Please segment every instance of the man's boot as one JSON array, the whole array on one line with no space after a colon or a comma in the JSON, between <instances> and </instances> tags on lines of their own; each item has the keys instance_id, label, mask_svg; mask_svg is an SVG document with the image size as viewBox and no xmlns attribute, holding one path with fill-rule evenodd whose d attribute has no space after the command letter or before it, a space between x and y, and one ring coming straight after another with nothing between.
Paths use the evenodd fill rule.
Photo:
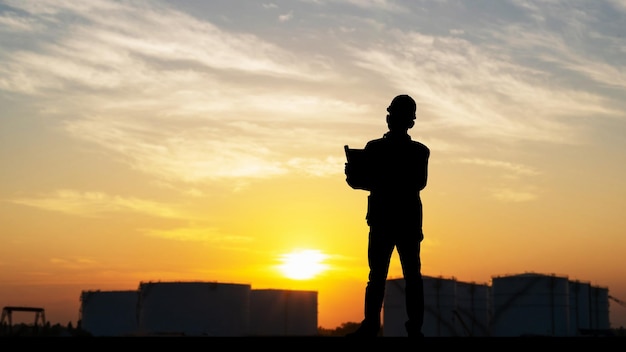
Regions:
<instances>
[{"instance_id":1,"label":"man's boot","mask_svg":"<svg viewBox=\"0 0 626 352\"><path fill-rule=\"evenodd\" d=\"M405 327L407 332L407 336L410 337L424 337L423 333L421 331L421 323L420 325L412 323L410 320L405 323Z\"/></svg>"},{"instance_id":2,"label":"man's boot","mask_svg":"<svg viewBox=\"0 0 626 352\"><path fill-rule=\"evenodd\" d=\"M362 320L361 324L357 330L353 332L346 335L346 337L377 337L380 330L380 322L371 322L366 320Z\"/></svg>"}]
</instances>

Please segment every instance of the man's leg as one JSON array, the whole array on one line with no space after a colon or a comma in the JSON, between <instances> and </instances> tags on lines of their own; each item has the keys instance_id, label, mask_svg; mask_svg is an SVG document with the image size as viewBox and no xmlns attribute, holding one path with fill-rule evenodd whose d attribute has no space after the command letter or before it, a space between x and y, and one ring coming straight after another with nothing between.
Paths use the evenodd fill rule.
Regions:
<instances>
[{"instance_id":1,"label":"man's leg","mask_svg":"<svg viewBox=\"0 0 626 352\"><path fill-rule=\"evenodd\" d=\"M424 311L424 294L423 279L421 273L420 246L421 236L410 235L399 241L397 247L402 267L405 283L405 288L406 308L408 319L405 325L409 337L416 337L423 336L422 331Z\"/></svg>"},{"instance_id":2,"label":"man's leg","mask_svg":"<svg viewBox=\"0 0 626 352\"><path fill-rule=\"evenodd\" d=\"M381 312L384 298L386 281L391 257L394 247L393 241L388 238L386 233L382 229L371 227L369 235L368 250L369 275L365 293L364 312L364 319L357 333L358 335L367 336L376 336L380 330L381 318Z\"/></svg>"}]
</instances>

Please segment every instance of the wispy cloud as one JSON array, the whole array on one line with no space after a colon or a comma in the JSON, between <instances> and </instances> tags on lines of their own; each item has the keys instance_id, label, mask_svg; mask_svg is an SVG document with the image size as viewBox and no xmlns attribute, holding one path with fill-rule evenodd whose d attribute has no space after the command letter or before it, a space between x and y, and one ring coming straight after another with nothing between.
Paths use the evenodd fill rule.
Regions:
<instances>
[{"instance_id":1,"label":"wispy cloud","mask_svg":"<svg viewBox=\"0 0 626 352\"><path fill-rule=\"evenodd\" d=\"M185 71L193 71L187 67L238 71L254 75L266 75L290 79L319 80L325 75L318 67L308 67L309 61L300 60L290 52L251 34L240 34L225 32L209 22L202 22L186 14L170 9L139 2L121 4L107 1L90 1L79 6L69 3L43 0L37 7L30 2L16 2L11 5L28 12L29 19L13 16L5 18L17 23L36 20L41 24L49 24L39 32L50 31L58 33L55 41L38 43L41 49L38 53L20 51L8 57L8 63L13 67L5 72L7 77L16 77L12 72L32 72L31 76L42 88L58 85L61 81L71 83L75 81L88 87L98 88L101 81L132 83L143 85L150 83L157 84L162 71L167 74L169 68L183 65ZM56 21L47 21L52 13L59 20L64 16L79 16L61 31L52 25ZM21 89L16 85L7 85L7 89Z\"/></svg>"},{"instance_id":2,"label":"wispy cloud","mask_svg":"<svg viewBox=\"0 0 626 352\"><path fill-rule=\"evenodd\" d=\"M60 190L51 194L33 197L17 197L9 200L10 202L34 207L51 211L56 211L68 214L90 217L99 217L112 212L128 212L147 215L157 217L177 219L187 219L189 216L183 212L167 205L152 201L140 199L133 197L112 196L99 192L82 192L71 190Z\"/></svg>"},{"instance_id":3,"label":"wispy cloud","mask_svg":"<svg viewBox=\"0 0 626 352\"><path fill-rule=\"evenodd\" d=\"M477 158L465 158L458 160L462 163L495 168L501 169L519 176L532 176L539 175L540 172L530 167L521 164L517 164L505 161L494 160L490 160Z\"/></svg>"},{"instance_id":4,"label":"wispy cloud","mask_svg":"<svg viewBox=\"0 0 626 352\"><path fill-rule=\"evenodd\" d=\"M321 4L335 4L333 3L347 4L358 7L367 9L378 10L384 10L392 12L399 12L407 9L402 6L395 1L385 0L300 0L306 2L311 2Z\"/></svg>"},{"instance_id":5,"label":"wispy cloud","mask_svg":"<svg viewBox=\"0 0 626 352\"><path fill-rule=\"evenodd\" d=\"M293 11L291 11L285 14L279 15L279 17L278 18L280 22L285 22L289 21L294 18Z\"/></svg>"},{"instance_id":6,"label":"wispy cloud","mask_svg":"<svg viewBox=\"0 0 626 352\"><path fill-rule=\"evenodd\" d=\"M8 14L0 15L0 29L9 32L28 32L37 30L37 22L33 20L28 18L24 18L17 16L13 13L9 12Z\"/></svg>"},{"instance_id":7,"label":"wispy cloud","mask_svg":"<svg viewBox=\"0 0 626 352\"><path fill-rule=\"evenodd\" d=\"M514 203L532 201L538 199L540 195L530 178L541 174L541 172L532 167L527 166L522 164L505 161L476 158L463 158L458 160L459 163L474 165L493 169L497 172L490 171L489 174L494 175L498 175L498 169L500 172L500 176L504 184L518 180L523 177L523 183L515 185L515 189L508 186L496 187L488 187L485 192L498 201L507 203L512 202Z\"/></svg>"},{"instance_id":8,"label":"wispy cloud","mask_svg":"<svg viewBox=\"0 0 626 352\"><path fill-rule=\"evenodd\" d=\"M501 188L499 189L491 189L490 192L494 198L500 201L505 202L514 202L514 203L530 201L537 199L538 195L532 192L523 191L514 189Z\"/></svg>"},{"instance_id":9,"label":"wispy cloud","mask_svg":"<svg viewBox=\"0 0 626 352\"><path fill-rule=\"evenodd\" d=\"M279 6L274 3L264 3L262 4L263 8L269 9L273 9L278 8L278 7Z\"/></svg>"},{"instance_id":10,"label":"wispy cloud","mask_svg":"<svg viewBox=\"0 0 626 352\"><path fill-rule=\"evenodd\" d=\"M562 79L564 84L579 77L587 79L596 84L595 88L605 86L618 88L622 90L626 88L626 76L624 72L626 66L620 58L626 47L626 42L623 38L596 32L592 34L585 33L586 41L579 38L569 38L560 33L551 32L546 29L540 31L530 24L513 24L492 32L494 39L506 44L511 51L518 51L525 52L527 57L532 56L534 60L549 64L552 72L554 66L563 72ZM594 21L588 24L579 24L580 30L585 31L591 31ZM609 103L596 98L598 102ZM577 87L567 87L572 90ZM588 85L588 89L594 87ZM609 112L616 113L605 108ZM597 44L590 45L589 42ZM600 52L604 52L599 57Z\"/></svg>"},{"instance_id":11,"label":"wispy cloud","mask_svg":"<svg viewBox=\"0 0 626 352\"><path fill-rule=\"evenodd\" d=\"M603 114L616 116L623 113L609 107L605 98L598 94L553 84L551 74L532 67L522 66L467 40L453 37L438 37L409 32L405 33L397 32L397 40L367 48L353 48L354 57L359 65L388 79L393 86L413 92L420 105L428 109L429 113L436 116L439 124L462 129L466 134L489 138L544 141L567 143L576 131L562 118Z\"/></svg>"},{"instance_id":12,"label":"wispy cloud","mask_svg":"<svg viewBox=\"0 0 626 352\"><path fill-rule=\"evenodd\" d=\"M62 269L79 270L84 270L88 268L92 268L99 264L95 260L91 258L81 257L63 258L55 257L50 259L50 263L54 266L64 268Z\"/></svg>"},{"instance_id":13,"label":"wispy cloud","mask_svg":"<svg viewBox=\"0 0 626 352\"><path fill-rule=\"evenodd\" d=\"M219 229L211 227L207 228L206 227L193 227L179 228L167 230L149 229L142 230L149 236L162 238L164 239L180 241L205 242L215 245L233 245L248 244L254 240L250 237L229 235L222 234Z\"/></svg>"},{"instance_id":14,"label":"wispy cloud","mask_svg":"<svg viewBox=\"0 0 626 352\"><path fill-rule=\"evenodd\" d=\"M331 71L311 64L311 60L302 60L290 52L251 34L237 34L225 32L208 22L202 22L190 16L165 7L151 6L143 2L115 3L97 1L75 6L65 2L43 1L38 4L17 2L10 3L55 31L52 19L70 15L75 17L73 24L58 32L53 42L41 42L31 37L39 50L17 50L5 54L0 89L38 96L42 111L71 117L62 122L71 135L94 143L115 154L134 168L169 180L198 181L226 178L260 178L286 174L290 169L292 156L281 155L281 150L300 143L298 136L284 132L302 125L318 126L324 121L331 121L334 115L357 115L365 109L353 103L289 89L283 81L271 81L278 78L294 82L318 81L336 75ZM320 175L320 170L340 170L333 167L317 167L314 174ZM324 159L310 161L313 165L323 163ZM259 83L255 83L254 75L259 77ZM317 141L318 145L330 142Z\"/></svg>"},{"instance_id":15,"label":"wispy cloud","mask_svg":"<svg viewBox=\"0 0 626 352\"><path fill-rule=\"evenodd\" d=\"M207 182L223 179L251 180L300 173L320 177L341 173L341 148L347 138L369 138L383 128L384 104L397 91L410 92L418 101L421 116L428 121L419 127L444 150L463 150L445 135L449 132L494 143L528 141L570 144L584 142L584 119L608 116L626 119L622 94L626 85L623 63L610 54L625 51L624 39L598 25L593 13L580 12L580 3L519 1L505 3L517 11L510 22L499 21L499 13L481 13L481 20L472 20L474 7L440 3L432 9L457 9L466 21L451 22L452 28L438 27L423 4L376 0L348 2L348 8L364 10L349 14L337 1L304 1L321 13L298 12L269 3L260 6L270 12L272 24L279 13L298 13L298 17L329 20L323 31L304 20L296 32L276 38L250 30L232 31L159 2L136 1L120 2L97 0L76 4L70 1L6 1L9 10L0 13L0 30L12 31L26 46L9 45L0 55L0 90L33 96L37 109L59 119L68 134L103 149L132 168L168 181ZM595 52L572 40L577 30L608 45ZM540 24L560 13L567 17L567 33ZM397 16L397 23L384 16L370 16L373 9ZM307 40L326 44L314 48Z\"/></svg>"}]
</instances>

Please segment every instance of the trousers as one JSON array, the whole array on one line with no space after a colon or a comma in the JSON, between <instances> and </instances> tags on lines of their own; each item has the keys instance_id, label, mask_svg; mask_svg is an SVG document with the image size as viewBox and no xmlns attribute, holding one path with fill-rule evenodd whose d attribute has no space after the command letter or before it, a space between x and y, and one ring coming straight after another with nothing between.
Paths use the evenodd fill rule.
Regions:
<instances>
[{"instance_id":1,"label":"trousers","mask_svg":"<svg viewBox=\"0 0 626 352\"><path fill-rule=\"evenodd\" d=\"M405 300L408 319L405 324L408 335L420 335L422 330L424 311L424 294L423 279L421 273L420 247L423 236L420 226L380 226L370 225L368 248L368 258L369 272L365 295L365 309L364 313L365 321L370 324L380 324L380 316L385 294L385 289L391 257L395 248L398 253L405 282Z\"/></svg>"}]
</instances>

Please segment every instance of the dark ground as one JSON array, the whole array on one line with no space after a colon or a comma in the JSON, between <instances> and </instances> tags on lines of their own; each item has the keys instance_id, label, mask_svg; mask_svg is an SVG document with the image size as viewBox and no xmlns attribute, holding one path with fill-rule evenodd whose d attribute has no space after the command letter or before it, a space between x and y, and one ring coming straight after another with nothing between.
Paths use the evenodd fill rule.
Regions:
<instances>
[{"instance_id":1,"label":"dark ground","mask_svg":"<svg viewBox=\"0 0 626 352\"><path fill-rule=\"evenodd\" d=\"M366 350L382 348L386 351L396 348L400 350L410 349L426 351L440 351L444 349L457 348L467 349L476 348L498 351L515 350L527 348L559 351L564 348L587 349L591 351L626 351L626 337L572 337L562 338L552 337L478 338L471 337L445 338L424 338L418 339L383 337L359 339L340 337L118 337L0 337L0 345L9 346L15 350L31 347L42 351L58 348L66 351L73 348L83 350L121 348L141 347L141 349L153 347L159 350L164 348L179 351L183 349L194 349L209 350L215 348L244 348L249 351L268 350L285 350L300 352L299 350L329 352L344 349L352 351L356 348Z\"/></svg>"}]
</instances>

